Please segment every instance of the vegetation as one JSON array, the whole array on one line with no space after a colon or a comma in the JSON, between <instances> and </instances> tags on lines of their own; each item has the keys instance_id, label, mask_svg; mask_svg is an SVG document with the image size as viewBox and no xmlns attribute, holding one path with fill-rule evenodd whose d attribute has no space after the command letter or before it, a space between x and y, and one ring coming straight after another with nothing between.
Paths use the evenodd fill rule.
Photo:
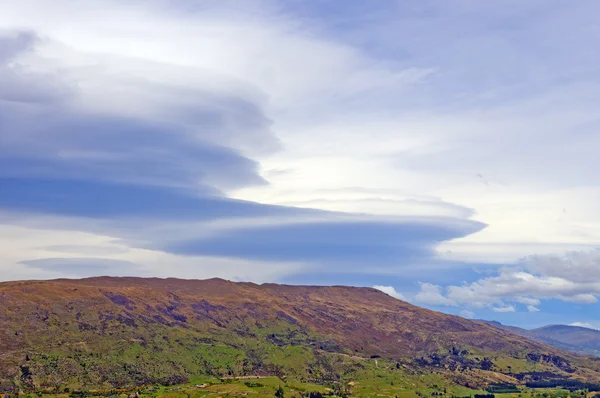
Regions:
<instances>
[{"instance_id":1,"label":"vegetation","mask_svg":"<svg viewBox=\"0 0 600 398\"><path fill-rule=\"evenodd\" d=\"M464 397L479 394L522 394L526 387L595 391L600 380L598 361L561 352L479 323L422 309L392 298L374 289L337 287L298 287L271 285L237 284L220 280L190 281L125 278L98 278L78 281L0 283L0 392L12 393L45 394L76 397L133 394L180 397L261 395L295 397L343 396Z\"/></svg>"},{"instance_id":2,"label":"vegetation","mask_svg":"<svg viewBox=\"0 0 600 398\"><path fill-rule=\"evenodd\" d=\"M462 395L455 395L453 390L448 389L446 394L438 391L429 392L428 390L383 389L373 388L360 390L355 382L344 392L332 388L282 379L274 377L264 377L259 379L252 379L258 383L250 387L245 379L204 379L203 384L191 383L173 386L144 386L133 389L89 390L80 390L49 394L45 394L39 391L32 394L25 394L25 398L34 398L40 396L51 398L100 397L126 398L149 397L188 398L205 397L209 398L226 397L263 397L267 396L297 398L352 397L375 397L422 398L440 396L451 398L563 398L579 396L586 396L587 391L578 391L571 393L567 390L557 389L543 389L537 390L523 389L516 393L491 394L474 390L470 391L462 391ZM10 398L17 398L14 393Z\"/></svg>"},{"instance_id":3,"label":"vegetation","mask_svg":"<svg viewBox=\"0 0 600 398\"><path fill-rule=\"evenodd\" d=\"M285 397L285 393L283 387L280 385L276 391L275 393L275 397L278 398L283 398Z\"/></svg>"}]
</instances>

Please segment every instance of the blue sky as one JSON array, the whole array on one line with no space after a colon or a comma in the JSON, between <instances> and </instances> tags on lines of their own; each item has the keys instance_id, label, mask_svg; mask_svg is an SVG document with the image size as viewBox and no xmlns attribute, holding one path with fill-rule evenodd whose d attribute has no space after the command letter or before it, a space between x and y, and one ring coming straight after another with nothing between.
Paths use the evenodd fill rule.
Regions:
<instances>
[{"instance_id":1,"label":"blue sky","mask_svg":"<svg viewBox=\"0 0 600 398\"><path fill-rule=\"evenodd\" d=\"M592 1L450 1L215 1L85 1L0 1L0 280L121 275L197 278L219 277L243 281L374 286L415 304L471 318L485 318L528 327L552 323L579 323L600 328L597 297L600 293L600 184L595 171L599 169L600 42L599 3Z\"/></svg>"}]
</instances>

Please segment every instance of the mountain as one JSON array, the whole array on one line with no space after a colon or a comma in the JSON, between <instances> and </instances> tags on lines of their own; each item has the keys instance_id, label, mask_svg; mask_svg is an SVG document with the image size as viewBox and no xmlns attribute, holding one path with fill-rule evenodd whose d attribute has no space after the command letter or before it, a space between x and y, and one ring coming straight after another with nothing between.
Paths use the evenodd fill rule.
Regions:
<instances>
[{"instance_id":1,"label":"mountain","mask_svg":"<svg viewBox=\"0 0 600 398\"><path fill-rule=\"evenodd\" d=\"M140 385L184 383L199 375L230 377L249 375L271 375L319 384L330 384L359 380L364 384L384 379L406 383L416 389L442 385L481 389L493 384L523 384L541 377L572 382L600 382L600 359L573 354L486 324L417 307L389 296L375 289L339 286L292 286L272 284L235 283L219 279L195 280L97 277L79 280L29 281L0 283L0 391L30 390L55 392L82 387L109 388Z\"/></svg>"},{"instance_id":2,"label":"mountain","mask_svg":"<svg viewBox=\"0 0 600 398\"><path fill-rule=\"evenodd\" d=\"M596 355L600 355L600 331L583 327L564 325L551 325L531 330L531 333L535 336L540 336L544 338L550 339L572 347L576 347L578 352L586 353Z\"/></svg>"},{"instance_id":3,"label":"mountain","mask_svg":"<svg viewBox=\"0 0 600 398\"><path fill-rule=\"evenodd\" d=\"M558 348L578 353L585 354L593 355L594 353L586 351L579 347L553 339L549 337L542 334L535 333L531 330L529 330L513 326L503 324L496 321L478 320L496 328L510 332L527 338L545 344Z\"/></svg>"},{"instance_id":4,"label":"mountain","mask_svg":"<svg viewBox=\"0 0 600 398\"><path fill-rule=\"evenodd\" d=\"M512 326L504 325L495 321L489 321L481 320L485 323L500 329L508 331L539 342L546 344L565 350L567 350L582 354L600 356L600 331L592 329L577 326L561 325L550 325L535 329L529 330Z\"/></svg>"},{"instance_id":5,"label":"mountain","mask_svg":"<svg viewBox=\"0 0 600 398\"><path fill-rule=\"evenodd\" d=\"M481 320L477 320L477 321L485 323L496 328L504 330L518 335L526 337L531 338L529 330L513 326L507 325L505 325L499 322L495 321Z\"/></svg>"}]
</instances>

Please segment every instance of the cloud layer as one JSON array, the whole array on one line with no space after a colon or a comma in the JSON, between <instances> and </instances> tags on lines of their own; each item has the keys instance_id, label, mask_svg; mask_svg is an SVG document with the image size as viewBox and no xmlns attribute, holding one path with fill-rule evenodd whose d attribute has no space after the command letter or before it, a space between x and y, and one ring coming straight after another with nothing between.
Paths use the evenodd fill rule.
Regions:
<instances>
[{"instance_id":1,"label":"cloud layer","mask_svg":"<svg viewBox=\"0 0 600 398\"><path fill-rule=\"evenodd\" d=\"M173 80L153 81L148 78L156 75L152 61L140 64L146 78L124 76L126 69L140 60L82 54L51 38L43 39L35 33L14 30L3 33L0 42L0 64L3 74L12 78L12 86L3 91L0 106L0 137L5 145L0 150L0 182L6 191L0 198L5 236L13 235L11 245L22 244L24 251L7 259L13 270L6 278L25 277L82 276L98 274L139 275L172 274L193 277L223 276L235 279L264 280L277 275L324 267L334 272L367 272L364 266L375 261L382 270L402 269L419 260L435 258L434 246L442 241L465 236L482 228L484 224L457 218L436 216L388 218L268 204L229 198L226 191L267 184L250 154L267 154L280 148L258 91L251 84L223 76L213 79L213 73L192 71L189 85ZM59 48L68 55L66 64L55 65L42 55L49 51L52 55ZM82 81L82 65L72 65L77 62L89 63L91 59L104 67L89 69ZM107 86L104 92L90 80L96 78ZM32 238L18 240L23 230ZM61 231L49 239L45 231ZM50 241L36 243L36 234ZM173 66L161 66L167 73ZM88 243L78 241L82 235Z\"/></svg>"},{"instance_id":2,"label":"cloud layer","mask_svg":"<svg viewBox=\"0 0 600 398\"><path fill-rule=\"evenodd\" d=\"M228 1L64 1L23 0L3 3L0 24L0 270L3 279L90 275L96 273L199 277L219 276L235 279L322 282L326 274L350 284L375 285L395 297L400 292L415 303L458 312L469 318L483 314L514 319L525 311L529 319L543 319L550 307L569 315L580 306L593 307L599 294L600 188L595 170L600 166L599 97L597 2L583 1L576 7L559 1L500 4L459 1L451 5L428 0L409 5L391 1L351 5L266 0L239 5ZM591 320L577 312L571 322Z\"/></svg>"}]
</instances>

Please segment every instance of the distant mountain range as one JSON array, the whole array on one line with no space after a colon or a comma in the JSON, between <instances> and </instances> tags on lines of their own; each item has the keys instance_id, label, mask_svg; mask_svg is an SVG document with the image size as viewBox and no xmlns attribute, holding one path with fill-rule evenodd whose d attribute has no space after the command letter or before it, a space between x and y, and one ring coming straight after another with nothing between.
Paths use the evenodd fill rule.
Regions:
<instances>
[{"instance_id":1,"label":"distant mountain range","mask_svg":"<svg viewBox=\"0 0 600 398\"><path fill-rule=\"evenodd\" d=\"M600 356L600 331L579 326L561 325L550 325L530 330L525 329L513 326L504 325L495 321L488 321L482 320L482 322L502 330L508 331L536 341L562 349L571 351L582 354L593 355Z\"/></svg>"}]
</instances>

